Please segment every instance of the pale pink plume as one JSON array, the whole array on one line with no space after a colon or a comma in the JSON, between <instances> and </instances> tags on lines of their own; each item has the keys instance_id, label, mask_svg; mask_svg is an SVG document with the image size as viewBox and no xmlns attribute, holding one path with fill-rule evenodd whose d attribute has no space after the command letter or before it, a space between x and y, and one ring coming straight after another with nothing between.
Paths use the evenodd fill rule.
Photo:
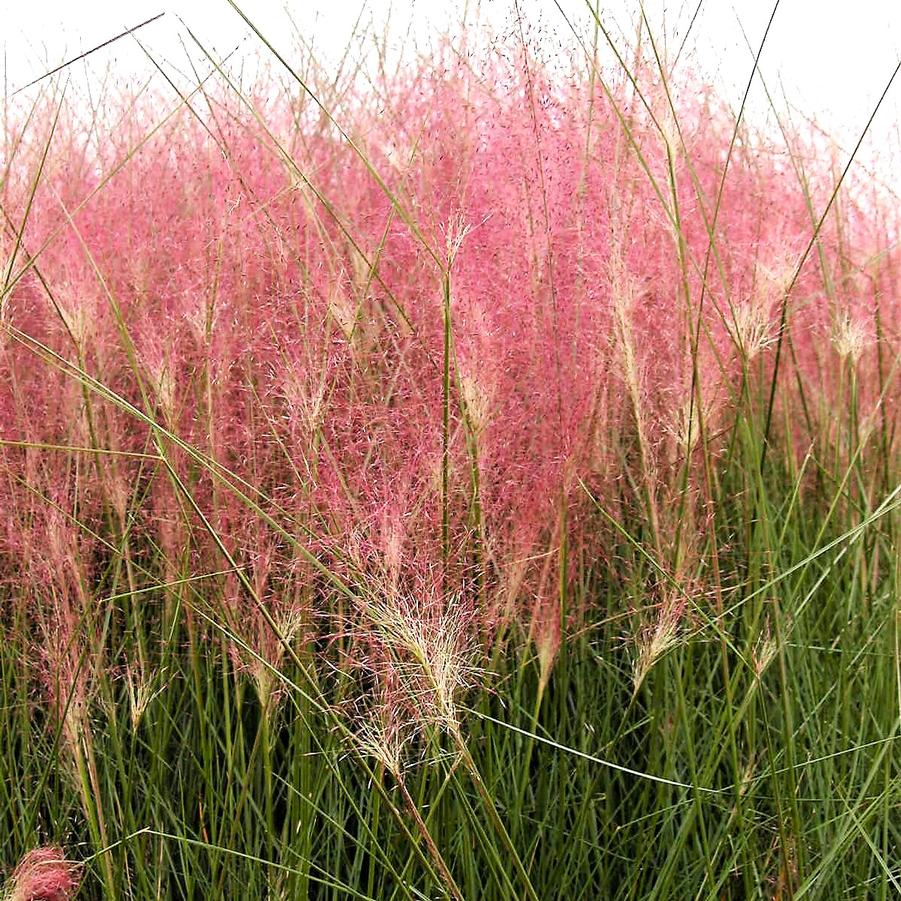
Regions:
<instances>
[{"instance_id":1,"label":"pale pink plume","mask_svg":"<svg viewBox=\"0 0 901 901\"><path fill-rule=\"evenodd\" d=\"M55 846L47 846L34 849L25 854L14 871L4 897L12 901L66 901L74 897L79 885L79 877L80 865L65 858L62 848Z\"/></svg>"}]
</instances>

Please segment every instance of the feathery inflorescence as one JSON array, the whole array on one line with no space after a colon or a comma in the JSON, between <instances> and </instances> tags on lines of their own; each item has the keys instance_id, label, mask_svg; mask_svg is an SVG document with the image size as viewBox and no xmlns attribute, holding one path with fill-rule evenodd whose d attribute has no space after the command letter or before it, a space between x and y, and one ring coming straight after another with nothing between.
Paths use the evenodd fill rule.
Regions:
<instances>
[{"instance_id":1,"label":"feathery inflorescence","mask_svg":"<svg viewBox=\"0 0 901 901\"><path fill-rule=\"evenodd\" d=\"M3 897L9 901L68 901L73 898L79 885L79 866L66 858L61 848L54 846L48 846L34 849L26 854L21 860L11 876Z\"/></svg>"}]
</instances>

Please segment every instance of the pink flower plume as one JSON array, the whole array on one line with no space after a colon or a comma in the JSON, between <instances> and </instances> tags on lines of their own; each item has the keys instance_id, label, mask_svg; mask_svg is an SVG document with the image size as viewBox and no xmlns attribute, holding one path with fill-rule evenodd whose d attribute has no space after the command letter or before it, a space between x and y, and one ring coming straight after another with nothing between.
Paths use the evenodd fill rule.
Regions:
<instances>
[{"instance_id":1,"label":"pink flower plume","mask_svg":"<svg viewBox=\"0 0 901 901\"><path fill-rule=\"evenodd\" d=\"M25 854L14 871L10 881L8 898L12 901L66 901L74 897L79 885L79 864L66 859L62 848L55 846L46 846L34 849Z\"/></svg>"}]
</instances>

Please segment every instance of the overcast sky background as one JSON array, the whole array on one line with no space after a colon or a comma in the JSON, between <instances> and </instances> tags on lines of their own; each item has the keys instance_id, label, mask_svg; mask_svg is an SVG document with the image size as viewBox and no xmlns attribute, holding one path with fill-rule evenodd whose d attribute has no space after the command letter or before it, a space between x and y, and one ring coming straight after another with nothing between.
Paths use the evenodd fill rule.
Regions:
<instances>
[{"instance_id":1,"label":"overcast sky background","mask_svg":"<svg viewBox=\"0 0 901 901\"><path fill-rule=\"evenodd\" d=\"M879 0L781 0L761 61L761 71L771 89L778 89L798 111L811 116L847 150L851 150L901 57L901 1ZM226 0L80 0L39 0L31 3L0 0L0 66L7 95L59 64L159 12L167 15L139 31L140 38L157 57L185 69L186 25L210 47L224 54L239 46L238 54L250 58L260 44ZM727 100L737 108L753 62L748 43L758 46L773 8L769 0L703 0L682 59L717 84ZM313 40L322 58L338 59L365 4L358 0L244 0L243 8L276 45L290 54L291 42L285 5L300 29ZM362 18L379 29L389 17L394 48L422 46L441 29L458 30L464 0L368 0ZM888 179L900 174L901 75L897 76L863 149L866 161L878 156L882 175ZM564 14L587 34L591 20L584 0L518 0L524 18L534 25L531 31L565 43L571 36ZM672 49L680 44L698 6L697 0L646 0L645 8L658 37L665 35ZM133 40L126 38L90 56L92 73L109 67L124 80L150 72L151 65ZM487 30L502 34L511 29L513 0L469 0L469 16L479 15ZM612 0L600 4L602 20L618 35L633 33L640 0ZM759 89L748 112L752 120L762 121L768 104ZM69 71L74 78L94 77L81 63ZM34 87L16 96L27 100Z\"/></svg>"}]
</instances>

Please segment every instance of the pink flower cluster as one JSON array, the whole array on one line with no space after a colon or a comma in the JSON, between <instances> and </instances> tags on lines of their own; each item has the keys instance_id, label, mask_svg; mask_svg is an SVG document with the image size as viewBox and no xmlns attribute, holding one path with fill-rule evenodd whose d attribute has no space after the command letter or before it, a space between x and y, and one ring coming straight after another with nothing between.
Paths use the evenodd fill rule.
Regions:
<instances>
[{"instance_id":1,"label":"pink flower cluster","mask_svg":"<svg viewBox=\"0 0 901 901\"><path fill-rule=\"evenodd\" d=\"M331 121L302 93L266 83L246 98L221 85L189 97L123 97L101 116L46 96L29 119L11 117L2 152L0 259L5 278L0 339L0 572L70 672L98 588L120 554L134 588L240 567L202 583L205 598L217 594L254 653L273 662L282 653L271 623L295 637L318 630L319 615L352 617L329 575L358 593L371 584L404 598L426 583L468 605L484 637L511 621L524 624L551 658L570 610L559 611L560 584L584 563L603 568L611 535L585 489L615 518L631 515L661 563L683 579L696 569L711 511L702 463L719 458L737 415L763 420L783 309L786 313L772 438L791 450L842 448L848 404L888 442L899 395L892 365L900 348L898 205L861 180L840 196L797 272L837 177L831 166L806 159L803 185L794 166L804 153L742 130L719 193L735 119L713 96L690 83L676 100L677 128L652 71L638 72L643 91L611 82L608 93L584 72L558 78L516 49L500 48L484 62L446 50L341 99Z\"/></svg>"},{"instance_id":2,"label":"pink flower cluster","mask_svg":"<svg viewBox=\"0 0 901 901\"><path fill-rule=\"evenodd\" d=\"M35 848L24 856L12 874L7 890L10 901L69 901L75 894L80 882L78 865L66 859L61 848L54 846Z\"/></svg>"}]
</instances>

